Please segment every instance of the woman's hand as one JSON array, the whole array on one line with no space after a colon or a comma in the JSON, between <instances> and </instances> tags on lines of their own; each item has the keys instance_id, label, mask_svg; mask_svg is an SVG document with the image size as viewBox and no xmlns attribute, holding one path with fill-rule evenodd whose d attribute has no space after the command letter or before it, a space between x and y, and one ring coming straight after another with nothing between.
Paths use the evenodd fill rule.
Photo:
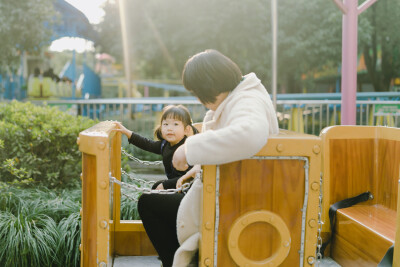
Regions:
<instances>
[{"instance_id":1,"label":"woman's hand","mask_svg":"<svg viewBox=\"0 0 400 267\"><path fill-rule=\"evenodd\" d=\"M175 153L174 153L172 161L174 168L180 171L183 171L188 169L188 165L186 159L185 144L182 145L176 149Z\"/></svg>"},{"instance_id":2,"label":"woman's hand","mask_svg":"<svg viewBox=\"0 0 400 267\"><path fill-rule=\"evenodd\" d=\"M200 165L194 165L193 168L180 178L178 180L176 184L176 188L178 189L179 188L191 178L193 177L194 178L199 171L200 173L201 167Z\"/></svg>"},{"instance_id":3,"label":"woman's hand","mask_svg":"<svg viewBox=\"0 0 400 267\"><path fill-rule=\"evenodd\" d=\"M118 128L114 130L120 132L125 135L126 135L128 139L131 137L132 133L133 132L129 130L125 127L119 122L115 122L115 124Z\"/></svg>"}]
</instances>

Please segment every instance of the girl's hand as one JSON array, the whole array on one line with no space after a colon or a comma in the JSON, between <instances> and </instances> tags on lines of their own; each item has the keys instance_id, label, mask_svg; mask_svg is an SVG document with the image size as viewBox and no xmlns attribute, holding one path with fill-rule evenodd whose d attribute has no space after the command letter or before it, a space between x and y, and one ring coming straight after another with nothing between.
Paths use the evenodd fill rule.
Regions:
<instances>
[{"instance_id":1,"label":"girl's hand","mask_svg":"<svg viewBox=\"0 0 400 267\"><path fill-rule=\"evenodd\" d=\"M164 190L163 184L161 182L156 188L155 190Z\"/></svg>"},{"instance_id":2,"label":"girl's hand","mask_svg":"<svg viewBox=\"0 0 400 267\"><path fill-rule=\"evenodd\" d=\"M199 171L200 173L201 167L200 165L194 165L192 169L180 178L178 180L176 184L176 188L178 189L178 188L182 187L183 184L187 182L187 180L188 180L193 177L194 178Z\"/></svg>"},{"instance_id":3,"label":"girl's hand","mask_svg":"<svg viewBox=\"0 0 400 267\"><path fill-rule=\"evenodd\" d=\"M184 143L183 145L182 145L176 149L175 153L174 153L172 161L174 168L180 171L183 171L188 169L188 165L186 160L185 145Z\"/></svg>"},{"instance_id":4,"label":"girl's hand","mask_svg":"<svg viewBox=\"0 0 400 267\"><path fill-rule=\"evenodd\" d=\"M117 127L118 128L114 130L120 132L125 135L126 135L128 139L131 137L132 133L132 131L131 131L126 128L119 122L115 122L115 124Z\"/></svg>"}]
</instances>

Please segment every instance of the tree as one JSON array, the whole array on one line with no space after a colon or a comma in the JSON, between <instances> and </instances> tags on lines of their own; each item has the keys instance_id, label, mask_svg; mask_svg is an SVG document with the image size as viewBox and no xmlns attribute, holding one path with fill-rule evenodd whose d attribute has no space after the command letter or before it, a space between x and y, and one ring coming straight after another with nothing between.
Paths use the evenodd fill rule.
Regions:
<instances>
[{"instance_id":1,"label":"tree","mask_svg":"<svg viewBox=\"0 0 400 267\"><path fill-rule=\"evenodd\" d=\"M371 23L372 29L370 32L370 41L361 44L361 51L363 52L370 80L374 87L375 91L387 91L389 90L392 79L400 76L400 20L397 18L400 13L400 2L396 0L388 0L384 1L379 1L376 3L368 10L366 15Z\"/></svg>"},{"instance_id":2,"label":"tree","mask_svg":"<svg viewBox=\"0 0 400 267\"><path fill-rule=\"evenodd\" d=\"M127 11L130 20L132 57L135 65L145 70L145 75L149 77L160 77L179 78L181 69L189 56L208 48L214 48L230 56L241 68L244 73L255 72L268 87L271 70L271 29L270 2L254 0L242 1L221 0L185 1L176 0L162 1L149 0L149 1L133 0L128 2ZM279 82L293 92L300 89L300 75L314 70L331 61L339 65L341 45L341 14L335 8L334 4L328 1L309 0L305 1L280 0L278 4L279 10L278 56L279 66ZM102 46L111 50L114 46L109 44L109 40L120 42L119 30L116 31L115 21L119 23L118 13L112 12L113 16L106 17L104 22L100 26L103 35L107 40ZM108 4L108 8L116 9L116 5Z\"/></svg>"},{"instance_id":3,"label":"tree","mask_svg":"<svg viewBox=\"0 0 400 267\"><path fill-rule=\"evenodd\" d=\"M157 0L132 0L127 2L131 40L132 61L136 71L141 73L141 78L171 78L178 79L184 63L191 55L208 48L214 48L231 57L241 68L244 73L255 72L268 89L271 71L271 33L270 2L255 0L240 1L236 0L188 0L184 1L178 0L161 1ZM278 0L278 82L289 93L301 92L302 86L301 74L310 74L328 66L335 70L341 65L342 23L342 14L332 1L308 0ZM359 52L365 47L370 51L371 47L382 48L382 68L396 70L399 59L399 22L396 18L399 2L395 0L381 1L387 4L375 7L382 9L386 5L390 15L385 17L384 10L377 14L362 14L359 18ZM108 41L102 43L103 48L122 52L118 12L113 12L100 26L102 34ZM381 36L389 36L390 41L379 45L373 45L373 34L377 34L379 40L387 40ZM108 4L111 9L118 10L115 4ZM373 64L376 68L379 61L376 57ZM376 18L375 24L380 26L375 26L372 18ZM371 66L368 71L373 75ZM386 61L388 50L390 56ZM393 25L391 28L383 25ZM388 20L383 24L383 19Z\"/></svg>"},{"instance_id":4,"label":"tree","mask_svg":"<svg viewBox=\"0 0 400 267\"><path fill-rule=\"evenodd\" d=\"M0 2L0 38L1 42L0 49L0 66L4 68L5 66L14 69L18 66L19 60L19 55L21 51L34 52L39 50L43 44L47 44L50 38L51 30L50 26L54 18L53 0L47 0L25 1L23 0L5 0ZM44 24L47 23L47 28Z\"/></svg>"},{"instance_id":5,"label":"tree","mask_svg":"<svg viewBox=\"0 0 400 267\"><path fill-rule=\"evenodd\" d=\"M228 55L239 64L244 72L254 71L263 79L268 77L270 61L270 39L268 33L270 26L268 3L255 0L244 1L212 0L196 1L192 0L184 1L177 0L163 1L148 0L150 1L133 0L127 2L127 13L129 13L132 56L133 65L137 69L145 70L145 76L155 78L180 78L180 73L186 60L192 55L208 48L215 48ZM119 22L119 17L106 16L103 22L100 26L102 35L109 39L120 43L119 30L111 26L115 21ZM110 52L113 46L106 42L100 43L105 52ZM117 5L108 3L117 11Z\"/></svg>"},{"instance_id":6,"label":"tree","mask_svg":"<svg viewBox=\"0 0 400 267\"><path fill-rule=\"evenodd\" d=\"M123 61L123 53L122 42L120 21L118 8L117 3L106 2L103 8L105 13L104 17L102 22L95 26L95 30L99 32L98 36L98 40L96 44L99 46L102 51L110 54L114 56L119 61Z\"/></svg>"}]
</instances>

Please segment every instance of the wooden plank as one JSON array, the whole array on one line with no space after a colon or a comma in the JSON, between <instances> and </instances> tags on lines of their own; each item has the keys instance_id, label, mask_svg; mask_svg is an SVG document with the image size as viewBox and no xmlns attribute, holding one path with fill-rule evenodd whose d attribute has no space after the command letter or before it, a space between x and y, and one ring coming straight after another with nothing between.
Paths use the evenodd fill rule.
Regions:
<instances>
[{"instance_id":1,"label":"wooden plank","mask_svg":"<svg viewBox=\"0 0 400 267\"><path fill-rule=\"evenodd\" d=\"M115 238L114 252L116 255L125 256L149 256L158 255L152 244L146 233L142 231L137 232L127 231L117 231L113 234L115 235L114 240Z\"/></svg>"},{"instance_id":2,"label":"wooden plank","mask_svg":"<svg viewBox=\"0 0 400 267\"><path fill-rule=\"evenodd\" d=\"M393 258L393 267L400 267L400 197L398 197L397 211L397 220L396 231L395 244ZM400 195L400 181L399 179L398 188L398 196Z\"/></svg>"},{"instance_id":3,"label":"wooden plank","mask_svg":"<svg viewBox=\"0 0 400 267\"><path fill-rule=\"evenodd\" d=\"M115 242L114 238L115 238L114 232L120 221L120 192L119 187L111 187L110 182L107 182L109 190L115 190L112 193L114 197L112 206L110 206L109 214L109 218L112 220L113 224L110 224L109 231L110 232L109 247L108 254L109 252L109 258L112 259L114 255L114 248ZM121 133L116 132L114 136L110 140L110 165L111 175L121 181Z\"/></svg>"},{"instance_id":4,"label":"wooden plank","mask_svg":"<svg viewBox=\"0 0 400 267\"><path fill-rule=\"evenodd\" d=\"M367 191L372 192L375 196L376 192L376 184L374 180L374 174L376 173L375 154L375 139L334 139L329 141L330 151L329 157L330 159L330 204L335 203L346 198L352 197Z\"/></svg>"},{"instance_id":5,"label":"wooden plank","mask_svg":"<svg viewBox=\"0 0 400 267\"><path fill-rule=\"evenodd\" d=\"M123 220L112 228L115 229L111 232L114 236L114 247L113 254L121 256L148 256L157 255L157 253L148 237L141 220Z\"/></svg>"},{"instance_id":6,"label":"wooden plank","mask_svg":"<svg viewBox=\"0 0 400 267\"><path fill-rule=\"evenodd\" d=\"M396 212L381 205L357 205L352 207L338 210L337 215L335 240L332 245L333 257L337 262L350 261L357 259L361 259L369 264L378 264L390 246L394 243L396 220ZM336 242L337 237L341 240L345 240L346 242L342 241ZM341 252L344 249L346 253ZM343 245L346 247L341 247Z\"/></svg>"},{"instance_id":7,"label":"wooden plank","mask_svg":"<svg viewBox=\"0 0 400 267\"><path fill-rule=\"evenodd\" d=\"M96 177L96 157L94 156L83 153L82 156L82 214L82 248L83 260L82 262L83 266L96 266L97 254L97 216Z\"/></svg>"},{"instance_id":8,"label":"wooden plank","mask_svg":"<svg viewBox=\"0 0 400 267\"><path fill-rule=\"evenodd\" d=\"M298 160L275 160L274 163L272 205L272 211L278 214L285 222L291 234L291 246L289 254L285 260L280 266L284 267L295 266L299 265L300 261L299 252L301 248L301 236L302 212L305 190L305 167L304 169L305 162Z\"/></svg>"},{"instance_id":9,"label":"wooden plank","mask_svg":"<svg viewBox=\"0 0 400 267\"><path fill-rule=\"evenodd\" d=\"M378 170L376 184L377 182L377 192L374 197L377 199L377 203L381 204L391 209L396 210L397 208L397 189L399 176L400 158L400 141L390 140L379 140L378 145L377 154L377 158Z\"/></svg>"},{"instance_id":10,"label":"wooden plank","mask_svg":"<svg viewBox=\"0 0 400 267\"><path fill-rule=\"evenodd\" d=\"M214 258L214 244L215 210L215 197L216 179L215 181L216 173L216 165L208 165L206 166L202 166L203 170L203 196L202 209L203 213L202 222L200 242L199 255L199 266L213 266Z\"/></svg>"},{"instance_id":11,"label":"wooden plank","mask_svg":"<svg viewBox=\"0 0 400 267\"><path fill-rule=\"evenodd\" d=\"M220 218L218 242L218 266L237 266L230 256L227 243L230 229L235 220L247 212L258 210L267 210L278 214L285 222L291 234L291 248L288 256L280 266L294 266L299 264L299 256L301 233L301 209L303 204L304 194L304 162L297 160L245 160L221 166L220 191ZM245 257L255 260L263 260L271 256L279 245L280 239L276 230L267 223L254 223L243 231L239 241L240 250Z\"/></svg>"},{"instance_id":12,"label":"wooden plank","mask_svg":"<svg viewBox=\"0 0 400 267\"><path fill-rule=\"evenodd\" d=\"M376 267L377 263L366 255L364 254L351 243L339 235L336 235L333 241L336 245L332 247L332 257L337 263L343 267Z\"/></svg>"}]
</instances>

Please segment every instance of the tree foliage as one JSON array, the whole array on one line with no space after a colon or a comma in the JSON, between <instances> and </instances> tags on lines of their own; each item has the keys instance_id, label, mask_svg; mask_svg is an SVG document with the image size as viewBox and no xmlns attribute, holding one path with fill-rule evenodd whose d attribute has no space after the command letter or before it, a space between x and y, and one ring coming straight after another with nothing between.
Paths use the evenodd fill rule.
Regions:
<instances>
[{"instance_id":1,"label":"tree foliage","mask_svg":"<svg viewBox=\"0 0 400 267\"><path fill-rule=\"evenodd\" d=\"M126 14L128 14L131 55L132 64L137 75L143 78L171 78L178 79L184 63L191 55L209 48L214 48L226 54L238 63L244 73L255 72L268 87L271 70L271 18L270 1L249 0L245 1L219 0L188 1L174 0L165 1L151 0L146 1L132 0L127 2ZM287 92L299 91L301 87L301 75L314 72L325 66L331 66L336 70L341 62L342 13L332 1L308 0L278 0L278 80L282 87L288 88ZM373 55L375 49L382 48L382 64L383 76L388 77L400 72L395 67L391 69L393 73L389 74L390 67L400 63L398 50L400 34L397 17L400 1L389 0L379 3L365 14L359 16L359 51L366 51ZM116 3L107 3L106 8L106 16L99 28L103 37L100 45L104 51L117 54L122 59L122 53L118 7ZM377 57L367 70L373 76L373 70L379 70L379 61ZM391 41L382 44L381 40L387 40L387 35ZM380 88L387 90L387 85L380 84ZM387 68L384 62L392 62ZM374 38L381 41L374 43Z\"/></svg>"},{"instance_id":2,"label":"tree foliage","mask_svg":"<svg viewBox=\"0 0 400 267\"><path fill-rule=\"evenodd\" d=\"M400 13L400 1L394 0L387 0L385 1L379 1L370 8L365 15L371 24L370 38L369 42L366 42L361 45L361 51L363 52L370 79L376 91L388 91L392 79L400 76L400 21L398 17Z\"/></svg>"},{"instance_id":3,"label":"tree foliage","mask_svg":"<svg viewBox=\"0 0 400 267\"><path fill-rule=\"evenodd\" d=\"M21 51L34 52L39 50L41 45L48 42L51 32L50 24L54 17L53 0L37 0L33 1L15 0L2 0L0 3L0 38L1 42L0 51L0 67L9 66L11 69L18 65L19 55ZM46 21L47 26L44 25Z\"/></svg>"}]
</instances>

